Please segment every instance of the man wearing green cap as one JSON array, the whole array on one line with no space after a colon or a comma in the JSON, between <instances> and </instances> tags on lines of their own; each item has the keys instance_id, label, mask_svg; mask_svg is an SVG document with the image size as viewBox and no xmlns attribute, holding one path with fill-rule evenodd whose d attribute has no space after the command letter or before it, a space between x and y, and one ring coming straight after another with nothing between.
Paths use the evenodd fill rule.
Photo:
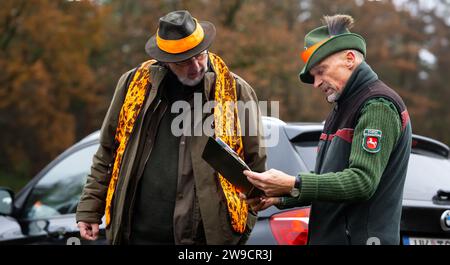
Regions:
<instances>
[{"instance_id":1,"label":"man wearing green cap","mask_svg":"<svg viewBox=\"0 0 450 265\"><path fill-rule=\"evenodd\" d=\"M300 81L311 84L324 93L327 101L335 105L327 119L319 142L315 173L300 172L297 176L291 176L274 169L261 173L244 171L248 178L254 185L265 191L266 197L248 200L254 210L261 210L275 204L279 209L312 204L309 222L309 244L400 244L399 232L403 189L411 147L411 125L406 107L399 95L381 81L375 73L364 60L366 53L366 44L361 36L349 31L353 23L352 17L345 15L324 16L324 26L314 29L305 36L305 49L301 56L305 64L300 74Z\"/></svg>"}]
</instances>

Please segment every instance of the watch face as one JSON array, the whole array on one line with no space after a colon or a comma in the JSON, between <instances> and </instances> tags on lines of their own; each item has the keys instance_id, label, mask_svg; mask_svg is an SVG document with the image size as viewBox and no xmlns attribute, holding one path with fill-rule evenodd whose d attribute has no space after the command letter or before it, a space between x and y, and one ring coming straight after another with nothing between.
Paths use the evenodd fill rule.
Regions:
<instances>
[{"instance_id":1,"label":"watch face","mask_svg":"<svg viewBox=\"0 0 450 265\"><path fill-rule=\"evenodd\" d=\"M293 188L290 193L291 196L294 197L298 197L300 194L299 189L295 188Z\"/></svg>"}]
</instances>

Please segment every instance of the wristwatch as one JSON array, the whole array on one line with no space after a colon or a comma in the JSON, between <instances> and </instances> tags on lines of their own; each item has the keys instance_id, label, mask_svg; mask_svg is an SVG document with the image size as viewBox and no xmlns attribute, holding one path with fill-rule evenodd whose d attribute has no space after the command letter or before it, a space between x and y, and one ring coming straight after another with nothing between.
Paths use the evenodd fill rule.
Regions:
<instances>
[{"instance_id":1,"label":"wristwatch","mask_svg":"<svg viewBox=\"0 0 450 265\"><path fill-rule=\"evenodd\" d=\"M299 197L300 193L301 183L301 177L299 173L295 178L295 182L294 186L291 190L290 193L291 197Z\"/></svg>"}]
</instances>

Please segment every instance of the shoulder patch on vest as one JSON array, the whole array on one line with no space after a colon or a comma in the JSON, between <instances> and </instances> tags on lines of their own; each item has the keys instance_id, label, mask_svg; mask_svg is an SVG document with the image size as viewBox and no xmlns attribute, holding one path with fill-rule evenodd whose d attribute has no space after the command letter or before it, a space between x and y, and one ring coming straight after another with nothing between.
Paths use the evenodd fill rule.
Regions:
<instances>
[{"instance_id":1,"label":"shoulder patch on vest","mask_svg":"<svg viewBox=\"0 0 450 265\"><path fill-rule=\"evenodd\" d=\"M376 153L380 151L381 147L380 141L382 136L382 132L381 130L373 129L365 129L363 133L363 140L362 145L364 150L371 153Z\"/></svg>"}]
</instances>

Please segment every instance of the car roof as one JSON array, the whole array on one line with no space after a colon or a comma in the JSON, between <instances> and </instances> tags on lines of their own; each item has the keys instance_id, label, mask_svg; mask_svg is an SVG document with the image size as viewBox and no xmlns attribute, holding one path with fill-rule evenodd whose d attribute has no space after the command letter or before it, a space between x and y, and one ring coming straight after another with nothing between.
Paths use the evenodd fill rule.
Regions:
<instances>
[{"instance_id":1,"label":"car roof","mask_svg":"<svg viewBox=\"0 0 450 265\"><path fill-rule=\"evenodd\" d=\"M99 141L100 134L100 130L98 130L94 132L83 138L83 139L76 143L76 145L82 145L91 142Z\"/></svg>"}]
</instances>

